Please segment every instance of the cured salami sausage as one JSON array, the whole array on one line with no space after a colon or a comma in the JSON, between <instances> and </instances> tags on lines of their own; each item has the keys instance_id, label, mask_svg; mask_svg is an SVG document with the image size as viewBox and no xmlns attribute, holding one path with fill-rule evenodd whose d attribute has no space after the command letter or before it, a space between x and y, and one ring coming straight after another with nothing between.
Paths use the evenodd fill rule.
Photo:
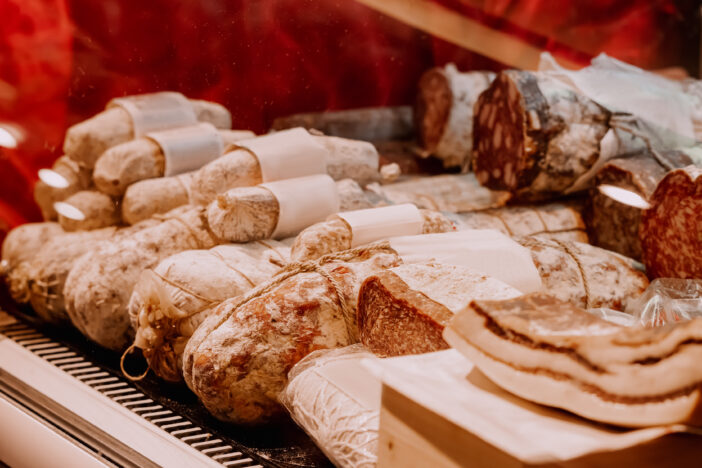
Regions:
<instances>
[{"instance_id":1,"label":"cured salami sausage","mask_svg":"<svg viewBox=\"0 0 702 468\"><path fill-rule=\"evenodd\" d=\"M462 73L457 70L454 64L449 64L443 68L433 68L424 73L419 82L419 90L415 110L415 124L418 140L426 155L433 155L442 160L445 167L460 167L464 173L471 170L471 155L473 143L473 107L480 93L487 89L496 73L482 71Z\"/></svg>"},{"instance_id":2,"label":"cured salami sausage","mask_svg":"<svg viewBox=\"0 0 702 468\"><path fill-rule=\"evenodd\" d=\"M500 207L506 204L510 196L508 192L490 190L480 185L473 173L459 175L455 174L447 174L425 177L418 177L387 185L371 184L365 188L375 193L385 200L387 204L413 203L420 208L440 211L455 212L463 212Z\"/></svg>"},{"instance_id":3,"label":"cured salami sausage","mask_svg":"<svg viewBox=\"0 0 702 468\"><path fill-rule=\"evenodd\" d=\"M542 281L542 289L560 300L566 301L583 308L598 308L603 307L621 311L626 310L628 305L641 295L649 285L645 274L637 269L636 262L628 258L601 248L578 242L567 242L551 239L539 239L535 237L523 237L516 240L523 246L529 249Z\"/></svg>"},{"instance_id":4,"label":"cured salami sausage","mask_svg":"<svg viewBox=\"0 0 702 468\"><path fill-rule=\"evenodd\" d=\"M588 238L583 220L576 204L569 204L554 203L550 204L522 206L514 206L448 215L456 224L458 230L467 229L495 229L510 236L534 236L567 241L588 242Z\"/></svg>"},{"instance_id":5,"label":"cured salami sausage","mask_svg":"<svg viewBox=\"0 0 702 468\"><path fill-rule=\"evenodd\" d=\"M549 204L539 206L505 207L496 209L454 214L421 209L423 221L421 233L435 233L469 229L494 229L510 236L525 236L530 235L567 241L587 242L588 238L582 218L578 210L572 206L563 204ZM340 215L334 215L325 221L315 224L304 230L298 235L292 248L292 257L294 261L302 261L316 258L322 255L351 248L353 240L353 229ZM373 237L369 242L381 240L390 236ZM405 232L392 235L407 235L416 233Z\"/></svg>"},{"instance_id":6,"label":"cured salami sausage","mask_svg":"<svg viewBox=\"0 0 702 468\"><path fill-rule=\"evenodd\" d=\"M585 211L588 229L593 244L622 254L637 260L641 260L641 245L639 239L639 227L642 209L617 201L602 193L596 187L603 185L610 185L630 190L647 200L651 197L657 184L665 176L667 169L648 153L625 158L618 158L608 161L595 177L595 187L591 191L589 209ZM664 153L665 160L675 167L682 167L692 163L692 159L681 151L668 151Z\"/></svg>"},{"instance_id":7,"label":"cured salami sausage","mask_svg":"<svg viewBox=\"0 0 702 468\"><path fill-rule=\"evenodd\" d=\"M271 126L274 131L298 127L317 130L327 135L374 142L392 140L403 140L411 138L413 133L412 122L412 109L406 105L397 107L382 107L353 109L312 113L305 113L276 118Z\"/></svg>"},{"instance_id":8,"label":"cured salami sausage","mask_svg":"<svg viewBox=\"0 0 702 468\"><path fill-rule=\"evenodd\" d=\"M323 222L317 223L303 230L296 238L291 250L291 257L293 261L301 261L312 260L327 254L352 248L354 243L354 228L341 215L333 215ZM429 210L418 210L418 215L421 233L431 233L448 232L456 229L454 223L440 212ZM365 238L369 242L380 240L389 236L383 236L379 237ZM394 235L415 234L415 232L404 232ZM379 208L375 210L382 210L385 208Z\"/></svg>"},{"instance_id":9,"label":"cured salami sausage","mask_svg":"<svg viewBox=\"0 0 702 468\"><path fill-rule=\"evenodd\" d=\"M79 191L87 189L92 186L92 171L80 166L70 158L66 156L61 156L54 163L51 169L54 172L45 177L49 183L45 182L40 171L40 178L36 183L34 189L34 198L42 213L44 220L48 221L57 219L57 214L54 208L54 202L62 201Z\"/></svg>"},{"instance_id":10,"label":"cured salami sausage","mask_svg":"<svg viewBox=\"0 0 702 468\"><path fill-rule=\"evenodd\" d=\"M188 387L197 395L207 409L218 419L247 424L262 423L281 413L282 409L276 398L286 384L288 371L301 359L314 350L347 346L359 340L355 319L358 292L363 278L382 269L397 266L401 261L395 252L386 248L379 247L358 251L351 250L320 259L313 269L298 267L284 271L242 298L231 299L220 304L195 332L187 344L183 358L183 374Z\"/></svg>"},{"instance_id":11,"label":"cured salami sausage","mask_svg":"<svg viewBox=\"0 0 702 468\"><path fill-rule=\"evenodd\" d=\"M210 248L222 242L213 235L209 229L202 208L185 206L168 213L166 219L130 235L125 235L114 241L100 243L94 251L86 253L75 262L67 277L64 292L66 310L73 324L90 339L104 347L118 351L127 347L132 341L133 335L127 311L127 306L133 289L143 270L154 267L166 257L185 250Z\"/></svg>"},{"instance_id":12,"label":"cured salami sausage","mask_svg":"<svg viewBox=\"0 0 702 468\"><path fill-rule=\"evenodd\" d=\"M47 242L53 238L66 234L57 222L41 222L39 223L26 223L11 230L6 237L2 245L0 267L0 275L3 279L13 300L23 303L29 300L26 263L35 257L38 250Z\"/></svg>"},{"instance_id":13,"label":"cured salami sausage","mask_svg":"<svg viewBox=\"0 0 702 468\"><path fill-rule=\"evenodd\" d=\"M97 160L105 150L118 144L123 143L135 138L135 127L132 117L123 107L115 106L107 109L86 120L74 125L67 130L63 148L66 155L85 168L93 169ZM197 121L211 123L219 128L231 128L231 116L228 110L219 104L200 100L188 100Z\"/></svg>"},{"instance_id":14,"label":"cured salami sausage","mask_svg":"<svg viewBox=\"0 0 702 468\"><path fill-rule=\"evenodd\" d=\"M661 180L650 199L651 207L642 214L640 236L642 255L649 276L653 278L663 277L684 278L702 278L702 219L700 215L702 208L702 168L688 166L670 172Z\"/></svg>"},{"instance_id":15,"label":"cured salami sausage","mask_svg":"<svg viewBox=\"0 0 702 468\"><path fill-rule=\"evenodd\" d=\"M579 178L595 165L600 155L600 142L609 129L610 112L590 99L566 89L545 76L523 71L510 70L500 72L489 88L480 95L475 105L473 145L473 168L480 183L492 189L510 191L515 198L523 200L543 200L559 195L574 185Z\"/></svg>"},{"instance_id":16,"label":"cured salami sausage","mask_svg":"<svg viewBox=\"0 0 702 468\"><path fill-rule=\"evenodd\" d=\"M219 303L242 294L271 277L289 262L290 241L282 242L268 240L235 245L220 245L208 250L189 250L166 258L153 269L144 271L135 287L128 306L132 326L136 332L135 346L140 348L150 367L158 377L171 381L182 381L182 354L187 342L194 331Z\"/></svg>"},{"instance_id":17,"label":"cured salami sausage","mask_svg":"<svg viewBox=\"0 0 702 468\"><path fill-rule=\"evenodd\" d=\"M377 355L390 356L436 351L447 347L442 337L442 332L453 316L475 298L510 298L522 295L519 291L494 278L487 277L469 269L445 265L418 265L406 265L376 273L365 280L359 292L358 325L361 342ZM629 302L640 296L648 285L645 275L634 269L630 261L616 254L585 244L525 237L517 240L529 250L542 281L542 290L551 293L554 297L580 307L606 307L622 311Z\"/></svg>"},{"instance_id":18,"label":"cured salami sausage","mask_svg":"<svg viewBox=\"0 0 702 468\"><path fill-rule=\"evenodd\" d=\"M114 197L122 196L129 185L141 180L162 177L166 174L166 166L167 158L163 148L155 139L148 137L139 138L111 147L102 154L96 162L93 174L95 185L101 192ZM214 152L211 147L222 149L237 141L255 137L255 133L248 131L220 130L215 130L203 141L201 134L194 133L191 137L188 133L177 142L180 148L186 148L185 154L189 156L198 152L212 152L212 156L217 157L222 155L220 151ZM170 134L177 133L183 133L183 129L169 130ZM187 131L194 127L185 127ZM217 140L221 141L221 146L217 144ZM197 169L201 164L190 169Z\"/></svg>"},{"instance_id":19,"label":"cured salami sausage","mask_svg":"<svg viewBox=\"0 0 702 468\"><path fill-rule=\"evenodd\" d=\"M380 356L394 356L437 351L448 347L442 337L442 331L454 315L478 298L494 300L513 298L522 295L520 291L498 280L465 267L429 263L404 265L374 274L365 280L359 292L358 315L359 340L372 352Z\"/></svg>"}]
</instances>

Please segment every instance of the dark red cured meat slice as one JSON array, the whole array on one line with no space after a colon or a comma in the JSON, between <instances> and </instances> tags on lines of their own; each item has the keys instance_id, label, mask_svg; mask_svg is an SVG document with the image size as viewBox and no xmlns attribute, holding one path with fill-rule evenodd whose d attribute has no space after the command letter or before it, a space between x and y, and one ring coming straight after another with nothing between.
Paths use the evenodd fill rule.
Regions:
<instances>
[{"instance_id":1,"label":"dark red cured meat slice","mask_svg":"<svg viewBox=\"0 0 702 468\"><path fill-rule=\"evenodd\" d=\"M702 278L702 177L702 168L689 166L669 172L659 183L650 201L652 207L643 213L640 231L640 238L644 263L651 278L665 277L682 278Z\"/></svg>"}]
</instances>

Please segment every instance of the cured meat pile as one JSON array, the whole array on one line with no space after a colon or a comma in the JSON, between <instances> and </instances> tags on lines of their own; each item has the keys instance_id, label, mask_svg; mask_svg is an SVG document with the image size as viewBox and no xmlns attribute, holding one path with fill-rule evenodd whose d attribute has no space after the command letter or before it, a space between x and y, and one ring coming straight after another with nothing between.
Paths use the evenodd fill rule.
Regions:
<instances>
[{"instance_id":1,"label":"cured meat pile","mask_svg":"<svg viewBox=\"0 0 702 468\"><path fill-rule=\"evenodd\" d=\"M246 130L230 131L230 113L220 105L169 92L115 99L104 111L68 130L62 158L42 174L34 194L47 221L17 227L4 240L0 271L15 302L30 304L41 321L73 326L96 343L123 355L144 356L148 373L188 387L215 417L233 424L273 424L288 411L336 463L352 466L355 460L374 460L379 410L360 395L344 394L334 366L360 369L360 359L425 353L455 346L498 385L523 398L569 410L588 419L629 426L696 421L700 376L688 367L699 357L700 325L695 321L660 331L614 325L594 316L595 309L634 315L651 278L702 279L702 190L699 148L662 137L645 115L622 111L544 71L460 72L452 65L427 71L418 84L416 107L372 108L278 118L271 134L257 136ZM319 410L317 386L324 400L345 406L336 414ZM435 174L437 166L454 173Z\"/></svg>"}]
</instances>

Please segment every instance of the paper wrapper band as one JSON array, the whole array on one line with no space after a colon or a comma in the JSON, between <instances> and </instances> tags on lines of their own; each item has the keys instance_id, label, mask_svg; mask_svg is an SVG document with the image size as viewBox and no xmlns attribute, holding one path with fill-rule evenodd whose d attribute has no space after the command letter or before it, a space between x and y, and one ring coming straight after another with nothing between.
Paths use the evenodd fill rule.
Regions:
<instances>
[{"instance_id":1,"label":"paper wrapper band","mask_svg":"<svg viewBox=\"0 0 702 468\"><path fill-rule=\"evenodd\" d=\"M529 250L523 247L510 238L495 230L466 230L455 232L390 238L390 245L402 258L405 263L415 263L433 261L446 264L466 266L476 271L498 279L524 293L535 292L542 288L541 278L534 264Z\"/></svg>"},{"instance_id":2,"label":"paper wrapper band","mask_svg":"<svg viewBox=\"0 0 702 468\"><path fill-rule=\"evenodd\" d=\"M417 235L422 233L424 220L418 208L412 203L392 206L359 210L340 213L335 215L344 220L350 227L352 234L352 248L391 237Z\"/></svg>"},{"instance_id":3,"label":"paper wrapper band","mask_svg":"<svg viewBox=\"0 0 702 468\"><path fill-rule=\"evenodd\" d=\"M329 152L312 137L305 129L298 127L238 142L227 149L245 149L251 152L259 161L263 183L318 174L326 174L326 163Z\"/></svg>"},{"instance_id":4,"label":"paper wrapper band","mask_svg":"<svg viewBox=\"0 0 702 468\"><path fill-rule=\"evenodd\" d=\"M201 123L194 125L147 133L145 136L155 141L161 148L165 157L165 176L172 176L197 169L222 155L224 149L222 139L217 129L211 123Z\"/></svg>"},{"instance_id":5,"label":"paper wrapper band","mask_svg":"<svg viewBox=\"0 0 702 468\"><path fill-rule=\"evenodd\" d=\"M331 177L327 175L313 175L263 184L259 185L270 191L276 198L279 204L279 212L277 225L273 233L273 238L280 239L296 235L303 229L317 222L323 221L330 215L339 211L339 198L336 185Z\"/></svg>"},{"instance_id":6,"label":"paper wrapper band","mask_svg":"<svg viewBox=\"0 0 702 468\"><path fill-rule=\"evenodd\" d=\"M155 93L116 98L108 103L107 108L120 107L126 111L132 119L135 138L143 137L148 132L196 124L197 118L191 104L185 96L176 92L160 92Z\"/></svg>"}]
</instances>

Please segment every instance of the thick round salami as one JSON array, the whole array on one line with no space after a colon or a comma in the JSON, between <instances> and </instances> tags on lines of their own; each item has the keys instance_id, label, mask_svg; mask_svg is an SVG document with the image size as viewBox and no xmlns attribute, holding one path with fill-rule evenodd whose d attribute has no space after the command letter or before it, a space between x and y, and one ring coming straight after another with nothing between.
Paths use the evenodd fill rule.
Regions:
<instances>
[{"instance_id":1,"label":"thick round salami","mask_svg":"<svg viewBox=\"0 0 702 468\"><path fill-rule=\"evenodd\" d=\"M485 71L462 73L457 70L454 64L449 64L443 68L433 68L424 73L419 82L419 90L415 108L415 125L419 142L426 155L433 155L442 160L445 167L461 167L466 173L471 167L471 154L473 142L473 107L480 93L484 91L495 77L495 73Z\"/></svg>"},{"instance_id":2,"label":"thick round salami","mask_svg":"<svg viewBox=\"0 0 702 468\"><path fill-rule=\"evenodd\" d=\"M448 347L442 336L443 329L454 316L474 300L482 299L497 300L513 298L522 295L520 291L494 278L478 273L470 268L452 265L427 263L423 264L407 264L371 275L364 282L359 292L358 313L358 325L361 342L374 353L380 356L394 356L437 351Z\"/></svg>"},{"instance_id":3,"label":"thick round salami","mask_svg":"<svg viewBox=\"0 0 702 468\"><path fill-rule=\"evenodd\" d=\"M383 356L392 356L436 351L447 347L442 337L442 332L451 319L472 301L481 298L510 298L520 296L521 292L494 278L483 275L464 267L436 264L408 264L376 273L366 278L359 292L358 313L358 325L361 342L373 352ZM547 291L556 298L580 307L606 307L622 311L629 302L640 296L648 285L645 275L634 269L630 261L616 254L586 244L524 237L518 241L529 250L542 282L542 291Z\"/></svg>"},{"instance_id":4,"label":"thick round salami","mask_svg":"<svg viewBox=\"0 0 702 468\"><path fill-rule=\"evenodd\" d=\"M658 182L664 177L667 171L649 152L627 158L616 158L605 164L595 177L595 188L591 189L589 208L586 212L586 221L593 244L622 254L637 260L641 260L641 245L639 239L639 227L642 209L615 200L600 192L597 187L601 185L610 185L626 189L634 192L646 200L650 198L654 191ZM692 159L681 151L667 151L662 154L668 163L675 167L682 167L692 163Z\"/></svg>"},{"instance_id":5,"label":"thick round salami","mask_svg":"<svg viewBox=\"0 0 702 468\"><path fill-rule=\"evenodd\" d=\"M700 215L702 211L702 169L694 166L688 166L668 173L659 183L650 200L651 208L645 211L642 216L640 230L640 237L643 259L650 277L702 278L702 219Z\"/></svg>"},{"instance_id":6,"label":"thick round salami","mask_svg":"<svg viewBox=\"0 0 702 468\"><path fill-rule=\"evenodd\" d=\"M276 398L286 384L288 371L301 359L314 350L347 346L359 340L355 317L358 292L363 278L378 271L399 265L402 261L391 249L378 247L359 252L351 250L320 259L314 266L308 263L293 265L242 298L236 298L223 302L197 329L186 346L183 358L183 376L188 386L215 417L222 420L248 424L262 423L281 413L282 409Z\"/></svg>"},{"instance_id":7,"label":"thick round salami","mask_svg":"<svg viewBox=\"0 0 702 468\"><path fill-rule=\"evenodd\" d=\"M208 250L190 250L168 257L152 270L144 271L134 289L128 306L128 310L132 326L136 332L135 346L140 348L150 367L158 377L171 381L182 381L182 354L186 344L194 331L219 303L248 291L258 284L268 279L289 262L289 242L268 240L241 244L220 245Z\"/></svg>"},{"instance_id":8,"label":"thick round salami","mask_svg":"<svg viewBox=\"0 0 702 468\"><path fill-rule=\"evenodd\" d=\"M559 195L574 185L579 178L595 165L600 155L600 142L609 129L610 112L587 97L574 93L545 76L524 71L508 70L500 73L488 89L481 94L476 102L473 135L473 168L480 183L492 189L510 191L516 198L524 200L544 200Z\"/></svg>"}]
</instances>

